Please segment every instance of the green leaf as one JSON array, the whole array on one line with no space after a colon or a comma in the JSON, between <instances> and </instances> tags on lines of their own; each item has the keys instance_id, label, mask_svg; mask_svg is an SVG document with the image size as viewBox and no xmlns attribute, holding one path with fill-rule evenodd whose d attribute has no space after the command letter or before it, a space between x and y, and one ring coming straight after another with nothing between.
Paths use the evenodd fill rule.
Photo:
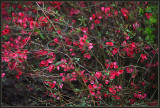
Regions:
<instances>
[{"instance_id":1,"label":"green leaf","mask_svg":"<svg viewBox=\"0 0 160 108\"><path fill-rule=\"evenodd\" d=\"M60 62L62 61L58 62L54 65L57 66L61 64L66 62Z\"/></svg>"},{"instance_id":2,"label":"green leaf","mask_svg":"<svg viewBox=\"0 0 160 108\"><path fill-rule=\"evenodd\" d=\"M39 32L38 33L42 39L45 39L41 33L39 29L35 28L35 32Z\"/></svg>"},{"instance_id":3,"label":"green leaf","mask_svg":"<svg viewBox=\"0 0 160 108\"><path fill-rule=\"evenodd\" d=\"M140 41L144 41L143 40L140 36L139 39Z\"/></svg>"},{"instance_id":4,"label":"green leaf","mask_svg":"<svg viewBox=\"0 0 160 108\"><path fill-rule=\"evenodd\" d=\"M90 43L88 42L90 41L86 40L87 43Z\"/></svg>"},{"instance_id":5,"label":"green leaf","mask_svg":"<svg viewBox=\"0 0 160 108\"><path fill-rule=\"evenodd\" d=\"M5 40L9 39L8 38L7 35L4 35Z\"/></svg>"},{"instance_id":6,"label":"green leaf","mask_svg":"<svg viewBox=\"0 0 160 108\"><path fill-rule=\"evenodd\" d=\"M157 23L157 19L153 17L152 17L149 19L151 24L153 23Z\"/></svg>"},{"instance_id":7,"label":"green leaf","mask_svg":"<svg viewBox=\"0 0 160 108\"><path fill-rule=\"evenodd\" d=\"M152 11L150 7L147 7L146 11L145 9L146 12L151 13Z\"/></svg>"}]
</instances>

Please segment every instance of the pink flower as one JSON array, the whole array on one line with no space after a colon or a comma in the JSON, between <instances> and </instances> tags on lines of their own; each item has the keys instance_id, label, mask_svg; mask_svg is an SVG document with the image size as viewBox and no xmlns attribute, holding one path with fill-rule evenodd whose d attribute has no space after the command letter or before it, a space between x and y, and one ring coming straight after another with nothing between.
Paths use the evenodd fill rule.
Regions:
<instances>
[{"instance_id":1,"label":"pink flower","mask_svg":"<svg viewBox=\"0 0 160 108\"><path fill-rule=\"evenodd\" d=\"M93 84L93 88L95 89L99 87L95 84Z\"/></svg>"},{"instance_id":2,"label":"pink flower","mask_svg":"<svg viewBox=\"0 0 160 108\"><path fill-rule=\"evenodd\" d=\"M41 61L40 66L43 66L45 63L45 61Z\"/></svg>"},{"instance_id":3,"label":"pink flower","mask_svg":"<svg viewBox=\"0 0 160 108\"><path fill-rule=\"evenodd\" d=\"M118 12L116 11L113 13L116 15L118 15Z\"/></svg>"},{"instance_id":4,"label":"pink flower","mask_svg":"<svg viewBox=\"0 0 160 108\"><path fill-rule=\"evenodd\" d=\"M19 70L18 75L22 75L22 72L20 71Z\"/></svg>"},{"instance_id":5,"label":"pink flower","mask_svg":"<svg viewBox=\"0 0 160 108\"><path fill-rule=\"evenodd\" d=\"M110 79L113 79L111 80L115 79L116 72L115 71L111 71L110 74Z\"/></svg>"},{"instance_id":6,"label":"pink flower","mask_svg":"<svg viewBox=\"0 0 160 108\"><path fill-rule=\"evenodd\" d=\"M116 90L113 89L115 88L109 87L109 91L113 94L116 94Z\"/></svg>"},{"instance_id":7,"label":"pink flower","mask_svg":"<svg viewBox=\"0 0 160 108\"><path fill-rule=\"evenodd\" d=\"M96 15L94 14L92 16L94 20L96 17Z\"/></svg>"},{"instance_id":8,"label":"pink flower","mask_svg":"<svg viewBox=\"0 0 160 108\"><path fill-rule=\"evenodd\" d=\"M152 14L151 13L147 13L145 14L148 19L151 18Z\"/></svg>"},{"instance_id":9,"label":"pink flower","mask_svg":"<svg viewBox=\"0 0 160 108\"><path fill-rule=\"evenodd\" d=\"M118 48L113 47L115 48L111 51L113 54L114 55L118 53Z\"/></svg>"},{"instance_id":10,"label":"pink flower","mask_svg":"<svg viewBox=\"0 0 160 108\"><path fill-rule=\"evenodd\" d=\"M134 70L131 68L127 67L126 69L127 73L132 73Z\"/></svg>"},{"instance_id":11,"label":"pink flower","mask_svg":"<svg viewBox=\"0 0 160 108\"><path fill-rule=\"evenodd\" d=\"M25 22L23 25L24 30L27 26L27 24Z\"/></svg>"},{"instance_id":12,"label":"pink flower","mask_svg":"<svg viewBox=\"0 0 160 108\"><path fill-rule=\"evenodd\" d=\"M16 78L19 79L19 75L16 75Z\"/></svg>"},{"instance_id":13,"label":"pink flower","mask_svg":"<svg viewBox=\"0 0 160 108\"><path fill-rule=\"evenodd\" d=\"M101 9L103 12L105 8L103 7L101 7Z\"/></svg>"},{"instance_id":14,"label":"pink flower","mask_svg":"<svg viewBox=\"0 0 160 108\"><path fill-rule=\"evenodd\" d=\"M105 83L108 84L109 82L109 80L105 80Z\"/></svg>"},{"instance_id":15,"label":"pink flower","mask_svg":"<svg viewBox=\"0 0 160 108\"><path fill-rule=\"evenodd\" d=\"M101 72L97 72L93 75L97 78L100 79L102 75L102 73Z\"/></svg>"},{"instance_id":16,"label":"pink flower","mask_svg":"<svg viewBox=\"0 0 160 108\"><path fill-rule=\"evenodd\" d=\"M76 21L74 20L72 20L72 23L76 23Z\"/></svg>"},{"instance_id":17,"label":"pink flower","mask_svg":"<svg viewBox=\"0 0 160 108\"><path fill-rule=\"evenodd\" d=\"M84 35L83 38L85 41L87 39L87 35Z\"/></svg>"},{"instance_id":18,"label":"pink flower","mask_svg":"<svg viewBox=\"0 0 160 108\"><path fill-rule=\"evenodd\" d=\"M61 69L59 68L61 67L57 66L57 70Z\"/></svg>"},{"instance_id":19,"label":"pink flower","mask_svg":"<svg viewBox=\"0 0 160 108\"><path fill-rule=\"evenodd\" d=\"M91 90L93 90L93 86L90 84L89 83L88 88Z\"/></svg>"},{"instance_id":20,"label":"pink flower","mask_svg":"<svg viewBox=\"0 0 160 108\"><path fill-rule=\"evenodd\" d=\"M75 53L71 53L72 57L73 56L77 55Z\"/></svg>"},{"instance_id":21,"label":"pink flower","mask_svg":"<svg viewBox=\"0 0 160 108\"><path fill-rule=\"evenodd\" d=\"M61 89L63 87L63 83L59 85Z\"/></svg>"},{"instance_id":22,"label":"pink flower","mask_svg":"<svg viewBox=\"0 0 160 108\"><path fill-rule=\"evenodd\" d=\"M90 29L93 29L94 27L94 23L92 23Z\"/></svg>"},{"instance_id":23,"label":"pink flower","mask_svg":"<svg viewBox=\"0 0 160 108\"><path fill-rule=\"evenodd\" d=\"M2 75L2 79L5 75L5 73L2 73L1 77Z\"/></svg>"},{"instance_id":24,"label":"pink flower","mask_svg":"<svg viewBox=\"0 0 160 108\"><path fill-rule=\"evenodd\" d=\"M105 8L105 15L109 10L110 12L110 7L106 7L108 8Z\"/></svg>"},{"instance_id":25,"label":"pink flower","mask_svg":"<svg viewBox=\"0 0 160 108\"><path fill-rule=\"evenodd\" d=\"M121 84L120 86L119 84L119 89L122 90Z\"/></svg>"},{"instance_id":26,"label":"pink flower","mask_svg":"<svg viewBox=\"0 0 160 108\"><path fill-rule=\"evenodd\" d=\"M143 81L142 84L143 87L145 85L145 81Z\"/></svg>"},{"instance_id":27,"label":"pink flower","mask_svg":"<svg viewBox=\"0 0 160 108\"><path fill-rule=\"evenodd\" d=\"M133 25L133 30L134 30L138 29L136 28L139 27L138 21L136 21Z\"/></svg>"},{"instance_id":28,"label":"pink flower","mask_svg":"<svg viewBox=\"0 0 160 108\"><path fill-rule=\"evenodd\" d=\"M122 41L124 42L120 45L124 46L128 46L127 45L126 41Z\"/></svg>"},{"instance_id":29,"label":"pink flower","mask_svg":"<svg viewBox=\"0 0 160 108\"><path fill-rule=\"evenodd\" d=\"M129 40L129 36L125 36L125 39L128 40Z\"/></svg>"},{"instance_id":30,"label":"pink flower","mask_svg":"<svg viewBox=\"0 0 160 108\"><path fill-rule=\"evenodd\" d=\"M50 65L48 70L50 71L48 72L52 72L53 68L54 70L54 65Z\"/></svg>"},{"instance_id":31,"label":"pink flower","mask_svg":"<svg viewBox=\"0 0 160 108\"><path fill-rule=\"evenodd\" d=\"M95 92L91 91L90 90L91 95L95 95Z\"/></svg>"},{"instance_id":32,"label":"pink flower","mask_svg":"<svg viewBox=\"0 0 160 108\"><path fill-rule=\"evenodd\" d=\"M121 70L117 71L121 74L123 73L123 70Z\"/></svg>"},{"instance_id":33,"label":"pink flower","mask_svg":"<svg viewBox=\"0 0 160 108\"><path fill-rule=\"evenodd\" d=\"M121 97L116 95L115 97L117 100L120 99L120 98Z\"/></svg>"},{"instance_id":34,"label":"pink flower","mask_svg":"<svg viewBox=\"0 0 160 108\"><path fill-rule=\"evenodd\" d=\"M53 60L53 58L49 59L46 61L49 63L53 63L54 58Z\"/></svg>"},{"instance_id":35,"label":"pink flower","mask_svg":"<svg viewBox=\"0 0 160 108\"><path fill-rule=\"evenodd\" d=\"M92 17L91 17L88 19L92 20Z\"/></svg>"},{"instance_id":36,"label":"pink flower","mask_svg":"<svg viewBox=\"0 0 160 108\"><path fill-rule=\"evenodd\" d=\"M89 32L88 31L88 27L81 27L81 31L85 33Z\"/></svg>"},{"instance_id":37,"label":"pink flower","mask_svg":"<svg viewBox=\"0 0 160 108\"><path fill-rule=\"evenodd\" d=\"M146 93L145 93L140 97L142 98L146 98Z\"/></svg>"},{"instance_id":38,"label":"pink flower","mask_svg":"<svg viewBox=\"0 0 160 108\"><path fill-rule=\"evenodd\" d=\"M58 43L58 38L55 38L54 41L56 43Z\"/></svg>"},{"instance_id":39,"label":"pink flower","mask_svg":"<svg viewBox=\"0 0 160 108\"><path fill-rule=\"evenodd\" d=\"M65 81L66 79L66 77L62 77L62 81Z\"/></svg>"},{"instance_id":40,"label":"pink flower","mask_svg":"<svg viewBox=\"0 0 160 108\"><path fill-rule=\"evenodd\" d=\"M80 38L80 45L83 46L84 46L86 42L81 36Z\"/></svg>"},{"instance_id":41,"label":"pink flower","mask_svg":"<svg viewBox=\"0 0 160 108\"><path fill-rule=\"evenodd\" d=\"M38 27L38 23L33 21L30 21L30 29L33 29L34 25L36 27Z\"/></svg>"},{"instance_id":42,"label":"pink flower","mask_svg":"<svg viewBox=\"0 0 160 108\"><path fill-rule=\"evenodd\" d=\"M88 49L89 50L91 50L93 47L93 43L87 43Z\"/></svg>"},{"instance_id":43,"label":"pink flower","mask_svg":"<svg viewBox=\"0 0 160 108\"><path fill-rule=\"evenodd\" d=\"M143 59L147 59L146 54L141 54L141 58Z\"/></svg>"},{"instance_id":44,"label":"pink flower","mask_svg":"<svg viewBox=\"0 0 160 108\"><path fill-rule=\"evenodd\" d=\"M19 16L22 17L24 16L24 14L20 12L19 11Z\"/></svg>"}]
</instances>

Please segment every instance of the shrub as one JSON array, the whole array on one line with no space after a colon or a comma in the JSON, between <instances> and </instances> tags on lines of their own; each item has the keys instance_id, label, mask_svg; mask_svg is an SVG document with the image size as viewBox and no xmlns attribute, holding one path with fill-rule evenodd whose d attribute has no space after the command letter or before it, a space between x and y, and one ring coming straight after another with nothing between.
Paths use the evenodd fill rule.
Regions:
<instances>
[{"instance_id":1,"label":"shrub","mask_svg":"<svg viewBox=\"0 0 160 108\"><path fill-rule=\"evenodd\" d=\"M51 2L2 2L2 68L2 105L7 106L17 105L34 106L140 106L157 105L158 96L158 45L158 6L156 2L107 2L103 1L89 2L75 2L71 1Z\"/></svg>"}]
</instances>

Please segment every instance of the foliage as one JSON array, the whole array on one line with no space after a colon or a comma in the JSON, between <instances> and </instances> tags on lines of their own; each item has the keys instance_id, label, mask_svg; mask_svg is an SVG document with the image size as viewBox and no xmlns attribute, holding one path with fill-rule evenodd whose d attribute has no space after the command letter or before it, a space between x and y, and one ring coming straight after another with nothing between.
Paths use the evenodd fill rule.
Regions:
<instances>
[{"instance_id":1,"label":"foliage","mask_svg":"<svg viewBox=\"0 0 160 108\"><path fill-rule=\"evenodd\" d=\"M31 106L157 106L158 94L158 40L158 3L154 2L104 2L106 1L82 2L64 1L58 2L23 2L14 1L10 2L2 2L2 47L1 51L2 69L2 106L14 106L18 105Z\"/></svg>"}]
</instances>

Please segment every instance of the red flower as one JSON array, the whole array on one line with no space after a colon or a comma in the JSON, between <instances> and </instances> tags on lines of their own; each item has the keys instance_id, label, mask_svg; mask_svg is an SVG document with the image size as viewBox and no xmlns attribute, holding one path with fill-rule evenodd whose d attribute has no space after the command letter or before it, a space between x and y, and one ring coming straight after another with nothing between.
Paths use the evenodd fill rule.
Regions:
<instances>
[{"instance_id":1,"label":"red flower","mask_svg":"<svg viewBox=\"0 0 160 108\"><path fill-rule=\"evenodd\" d=\"M91 57L91 55L89 54L84 54L84 57L90 59Z\"/></svg>"},{"instance_id":2,"label":"red flower","mask_svg":"<svg viewBox=\"0 0 160 108\"><path fill-rule=\"evenodd\" d=\"M49 87L54 88L55 86L55 84L53 83L49 85L51 86Z\"/></svg>"},{"instance_id":3,"label":"red flower","mask_svg":"<svg viewBox=\"0 0 160 108\"><path fill-rule=\"evenodd\" d=\"M66 79L66 77L62 77L62 80L65 81Z\"/></svg>"},{"instance_id":4,"label":"red flower","mask_svg":"<svg viewBox=\"0 0 160 108\"><path fill-rule=\"evenodd\" d=\"M19 16L22 17L24 16L24 14L20 12L19 11Z\"/></svg>"},{"instance_id":5,"label":"red flower","mask_svg":"<svg viewBox=\"0 0 160 108\"><path fill-rule=\"evenodd\" d=\"M147 59L146 54L141 54L142 59Z\"/></svg>"},{"instance_id":6,"label":"red flower","mask_svg":"<svg viewBox=\"0 0 160 108\"><path fill-rule=\"evenodd\" d=\"M30 21L30 29L33 29L34 25L36 27L38 27L38 23L33 21Z\"/></svg>"},{"instance_id":7,"label":"red flower","mask_svg":"<svg viewBox=\"0 0 160 108\"><path fill-rule=\"evenodd\" d=\"M108 87L110 88L108 88L111 93L113 92L114 88Z\"/></svg>"},{"instance_id":8,"label":"red flower","mask_svg":"<svg viewBox=\"0 0 160 108\"><path fill-rule=\"evenodd\" d=\"M96 15L94 14L92 15L93 19L96 18Z\"/></svg>"},{"instance_id":9,"label":"red flower","mask_svg":"<svg viewBox=\"0 0 160 108\"><path fill-rule=\"evenodd\" d=\"M87 35L84 35L83 38L85 41L87 39Z\"/></svg>"},{"instance_id":10,"label":"red flower","mask_svg":"<svg viewBox=\"0 0 160 108\"><path fill-rule=\"evenodd\" d=\"M121 70L117 71L121 74L123 73L123 70Z\"/></svg>"},{"instance_id":11,"label":"red flower","mask_svg":"<svg viewBox=\"0 0 160 108\"><path fill-rule=\"evenodd\" d=\"M115 71L111 71L110 74L110 79L115 79L116 72Z\"/></svg>"},{"instance_id":12,"label":"red flower","mask_svg":"<svg viewBox=\"0 0 160 108\"><path fill-rule=\"evenodd\" d=\"M106 7L108 8L105 8L105 14L110 11L110 7Z\"/></svg>"},{"instance_id":13,"label":"red flower","mask_svg":"<svg viewBox=\"0 0 160 108\"><path fill-rule=\"evenodd\" d=\"M145 85L145 81L143 81L142 83L143 87Z\"/></svg>"},{"instance_id":14,"label":"red flower","mask_svg":"<svg viewBox=\"0 0 160 108\"><path fill-rule=\"evenodd\" d=\"M113 42L106 42L106 45L113 46L114 46Z\"/></svg>"},{"instance_id":15,"label":"red flower","mask_svg":"<svg viewBox=\"0 0 160 108\"><path fill-rule=\"evenodd\" d=\"M135 70L131 67L132 68L129 67L126 68L127 73L131 73Z\"/></svg>"},{"instance_id":16,"label":"red flower","mask_svg":"<svg viewBox=\"0 0 160 108\"><path fill-rule=\"evenodd\" d=\"M151 13L147 13L145 14L148 19L151 18L152 14Z\"/></svg>"},{"instance_id":17,"label":"red flower","mask_svg":"<svg viewBox=\"0 0 160 108\"><path fill-rule=\"evenodd\" d=\"M80 38L80 44L81 46L85 45L86 42L85 39L84 40L81 36Z\"/></svg>"},{"instance_id":18,"label":"red flower","mask_svg":"<svg viewBox=\"0 0 160 108\"><path fill-rule=\"evenodd\" d=\"M119 49L114 47L114 49L112 51L113 55L117 54L118 50Z\"/></svg>"},{"instance_id":19,"label":"red flower","mask_svg":"<svg viewBox=\"0 0 160 108\"><path fill-rule=\"evenodd\" d=\"M55 68L54 65L50 65L48 70L50 71L48 72L53 72L51 71Z\"/></svg>"},{"instance_id":20,"label":"red flower","mask_svg":"<svg viewBox=\"0 0 160 108\"><path fill-rule=\"evenodd\" d=\"M94 22L95 24L99 24L101 22L99 20L95 20Z\"/></svg>"},{"instance_id":21,"label":"red flower","mask_svg":"<svg viewBox=\"0 0 160 108\"><path fill-rule=\"evenodd\" d=\"M100 79L102 75L102 73L101 72L97 72L93 75L97 78Z\"/></svg>"},{"instance_id":22,"label":"red flower","mask_svg":"<svg viewBox=\"0 0 160 108\"><path fill-rule=\"evenodd\" d=\"M16 78L19 79L19 75L16 75Z\"/></svg>"},{"instance_id":23,"label":"red flower","mask_svg":"<svg viewBox=\"0 0 160 108\"><path fill-rule=\"evenodd\" d=\"M48 59L47 62L49 63L53 63L54 58L50 58L52 59Z\"/></svg>"},{"instance_id":24,"label":"red flower","mask_svg":"<svg viewBox=\"0 0 160 108\"><path fill-rule=\"evenodd\" d=\"M133 98L129 99L130 100L130 104L134 104L136 101L136 99L131 99Z\"/></svg>"},{"instance_id":25,"label":"red flower","mask_svg":"<svg viewBox=\"0 0 160 108\"><path fill-rule=\"evenodd\" d=\"M90 84L89 83L88 88L91 90L93 90L93 86Z\"/></svg>"},{"instance_id":26,"label":"red flower","mask_svg":"<svg viewBox=\"0 0 160 108\"><path fill-rule=\"evenodd\" d=\"M57 43L59 42L57 37L56 39L55 37L54 42Z\"/></svg>"},{"instance_id":27,"label":"red flower","mask_svg":"<svg viewBox=\"0 0 160 108\"><path fill-rule=\"evenodd\" d=\"M20 71L19 70L18 75L22 75L22 72Z\"/></svg>"},{"instance_id":28,"label":"red flower","mask_svg":"<svg viewBox=\"0 0 160 108\"><path fill-rule=\"evenodd\" d=\"M116 15L118 15L118 12L116 11L113 13Z\"/></svg>"},{"instance_id":29,"label":"red flower","mask_svg":"<svg viewBox=\"0 0 160 108\"><path fill-rule=\"evenodd\" d=\"M2 32L2 36L5 35L7 35L10 31L10 29L4 29Z\"/></svg>"},{"instance_id":30,"label":"red flower","mask_svg":"<svg viewBox=\"0 0 160 108\"><path fill-rule=\"evenodd\" d=\"M39 64L44 65L45 63L45 61L41 61L41 63Z\"/></svg>"},{"instance_id":31,"label":"red flower","mask_svg":"<svg viewBox=\"0 0 160 108\"><path fill-rule=\"evenodd\" d=\"M107 93L104 93L104 97L107 97Z\"/></svg>"},{"instance_id":32,"label":"red flower","mask_svg":"<svg viewBox=\"0 0 160 108\"><path fill-rule=\"evenodd\" d=\"M110 64L105 63L106 69L108 69L109 65Z\"/></svg>"},{"instance_id":33,"label":"red flower","mask_svg":"<svg viewBox=\"0 0 160 108\"><path fill-rule=\"evenodd\" d=\"M128 15L129 11L123 8L122 7L121 11L123 15L126 19L127 21L128 18L127 13Z\"/></svg>"}]
</instances>

